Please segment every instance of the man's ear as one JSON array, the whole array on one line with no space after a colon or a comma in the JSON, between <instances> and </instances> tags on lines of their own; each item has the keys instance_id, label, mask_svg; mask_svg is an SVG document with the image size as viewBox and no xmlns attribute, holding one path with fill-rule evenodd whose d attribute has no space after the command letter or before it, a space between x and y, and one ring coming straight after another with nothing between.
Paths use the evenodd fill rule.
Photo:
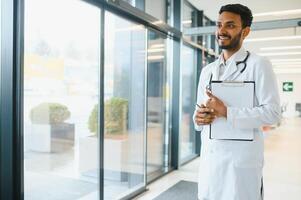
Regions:
<instances>
[{"instance_id":1,"label":"man's ear","mask_svg":"<svg viewBox=\"0 0 301 200\"><path fill-rule=\"evenodd\" d=\"M243 31L243 39L244 39L249 35L250 31L250 27L248 26L244 28Z\"/></svg>"}]
</instances>

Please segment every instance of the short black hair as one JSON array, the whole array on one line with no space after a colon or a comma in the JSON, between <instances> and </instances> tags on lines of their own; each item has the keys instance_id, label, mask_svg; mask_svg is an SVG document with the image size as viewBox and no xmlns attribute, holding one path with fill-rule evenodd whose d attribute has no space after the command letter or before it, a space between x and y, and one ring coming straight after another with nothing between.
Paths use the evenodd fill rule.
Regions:
<instances>
[{"instance_id":1,"label":"short black hair","mask_svg":"<svg viewBox=\"0 0 301 200\"><path fill-rule=\"evenodd\" d=\"M253 16L251 10L246 6L239 4L228 4L221 7L219 13L220 14L226 11L229 12L234 13L240 15L242 22L242 24L243 28L247 27L251 27L252 22L253 18Z\"/></svg>"}]
</instances>

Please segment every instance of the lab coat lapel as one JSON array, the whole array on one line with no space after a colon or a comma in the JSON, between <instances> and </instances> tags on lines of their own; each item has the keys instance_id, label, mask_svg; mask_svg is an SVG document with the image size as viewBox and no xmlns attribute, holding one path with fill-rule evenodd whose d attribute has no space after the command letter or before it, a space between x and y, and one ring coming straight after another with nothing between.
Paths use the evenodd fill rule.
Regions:
<instances>
[{"instance_id":1,"label":"lab coat lapel","mask_svg":"<svg viewBox=\"0 0 301 200\"><path fill-rule=\"evenodd\" d=\"M246 51L242 46L239 51L234 55L233 59L230 64L226 69L225 72L221 78L221 80L233 80L233 77L238 77L235 75L240 73L240 65L239 68L236 64L236 62L238 62L244 60L247 53Z\"/></svg>"},{"instance_id":2,"label":"lab coat lapel","mask_svg":"<svg viewBox=\"0 0 301 200\"><path fill-rule=\"evenodd\" d=\"M219 59L214 62L216 62L212 70L212 80L216 81L219 80L219 72L220 66L219 68L220 63Z\"/></svg>"},{"instance_id":3,"label":"lab coat lapel","mask_svg":"<svg viewBox=\"0 0 301 200\"><path fill-rule=\"evenodd\" d=\"M227 68L226 66L226 69L224 73L221 78L221 80L231 80L230 78L234 73L238 71L238 66L237 68L236 63L234 59Z\"/></svg>"}]
</instances>

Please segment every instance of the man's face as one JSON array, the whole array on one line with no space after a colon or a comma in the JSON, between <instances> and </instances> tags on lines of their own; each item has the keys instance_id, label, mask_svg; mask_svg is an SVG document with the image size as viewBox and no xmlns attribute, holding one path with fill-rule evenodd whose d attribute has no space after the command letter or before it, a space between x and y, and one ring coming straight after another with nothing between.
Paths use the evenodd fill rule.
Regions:
<instances>
[{"instance_id":1,"label":"man's face","mask_svg":"<svg viewBox=\"0 0 301 200\"><path fill-rule=\"evenodd\" d=\"M217 22L216 39L220 48L228 50L232 50L236 49L241 46L242 43L244 38L243 33L244 29L242 28L242 24L241 20L240 15L234 13L228 12L225 11L220 14L218 19Z\"/></svg>"}]
</instances>

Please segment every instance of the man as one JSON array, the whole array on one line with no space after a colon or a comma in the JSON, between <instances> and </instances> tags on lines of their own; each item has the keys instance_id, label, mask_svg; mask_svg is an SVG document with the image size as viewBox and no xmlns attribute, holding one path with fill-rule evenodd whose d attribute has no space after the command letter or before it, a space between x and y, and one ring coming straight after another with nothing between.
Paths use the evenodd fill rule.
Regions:
<instances>
[{"instance_id":1,"label":"man","mask_svg":"<svg viewBox=\"0 0 301 200\"><path fill-rule=\"evenodd\" d=\"M199 200L258 200L263 199L262 171L263 165L263 134L260 129L264 125L269 125L277 123L281 117L281 113L279 103L279 96L275 76L273 72L271 64L268 60L253 53L249 53L242 47L243 41L249 34L253 18L250 9L245 6L238 4L229 4L220 8L217 24L216 37L218 44L222 50L220 57L214 62L205 67L201 72L198 88L197 106L194 115L195 129L201 132L202 146L199 179L198 196ZM228 106L219 99L205 89L211 79L213 80L248 81L255 81L255 106L252 108L239 108ZM254 141L241 141L209 139L209 126L217 117L223 117L234 128L238 130L243 129L250 129L254 130ZM246 67L243 71L244 64L240 64L246 59Z\"/></svg>"}]
</instances>

